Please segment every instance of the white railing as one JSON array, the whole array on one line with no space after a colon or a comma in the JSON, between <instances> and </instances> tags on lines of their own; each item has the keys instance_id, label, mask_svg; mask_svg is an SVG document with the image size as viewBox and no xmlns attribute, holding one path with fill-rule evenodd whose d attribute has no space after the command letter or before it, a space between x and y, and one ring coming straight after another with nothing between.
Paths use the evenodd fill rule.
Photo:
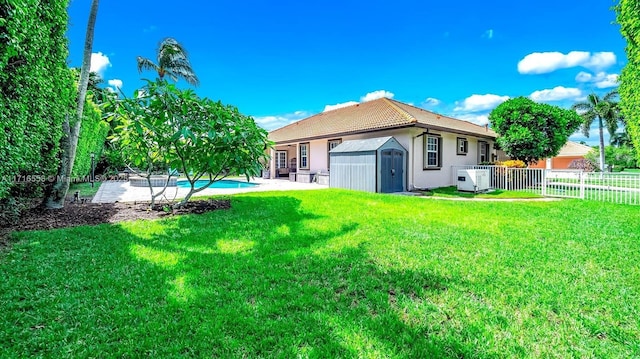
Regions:
<instances>
[{"instance_id":1,"label":"white railing","mask_svg":"<svg viewBox=\"0 0 640 359\"><path fill-rule=\"evenodd\" d=\"M527 168L508 168L500 166L472 165L468 166L451 166L451 185L457 185L458 170L465 169L489 169L491 188L496 189L523 191L538 194L549 197L555 197L576 198L626 204L640 205L640 174L630 173L615 173L585 172L578 170L551 170Z\"/></svg>"}]
</instances>

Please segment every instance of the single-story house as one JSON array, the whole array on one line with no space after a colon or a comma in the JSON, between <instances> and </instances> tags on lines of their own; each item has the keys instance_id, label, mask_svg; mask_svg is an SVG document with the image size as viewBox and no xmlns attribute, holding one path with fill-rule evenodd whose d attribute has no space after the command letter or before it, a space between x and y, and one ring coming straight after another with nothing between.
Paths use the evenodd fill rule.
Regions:
<instances>
[{"instance_id":1,"label":"single-story house","mask_svg":"<svg viewBox=\"0 0 640 359\"><path fill-rule=\"evenodd\" d=\"M406 170L404 174L405 188L409 190L417 188L432 188L452 185L452 166L472 165L494 161L496 157L495 143L496 133L487 127L441 115L407 104L387 98L379 99L323 112L269 132L269 138L276 144L272 150L269 170L271 177L282 177L289 178L289 173L296 173L299 181L311 179L315 173L331 173L329 151L346 141L392 136L406 151Z\"/></svg>"},{"instance_id":2,"label":"single-story house","mask_svg":"<svg viewBox=\"0 0 640 359\"><path fill-rule=\"evenodd\" d=\"M575 160L585 159L583 157L592 150L592 147L571 141L568 141L561 149L558 155L552 158L541 159L536 164L532 164L528 167L532 168L553 169L569 169L569 165Z\"/></svg>"}]
</instances>

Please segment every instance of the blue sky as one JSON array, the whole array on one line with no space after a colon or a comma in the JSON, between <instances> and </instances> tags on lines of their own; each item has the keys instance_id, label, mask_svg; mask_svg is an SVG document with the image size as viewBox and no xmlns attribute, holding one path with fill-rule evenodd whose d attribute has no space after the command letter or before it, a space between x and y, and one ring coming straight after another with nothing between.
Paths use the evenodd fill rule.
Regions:
<instances>
[{"instance_id":1,"label":"blue sky","mask_svg":"<svg viewBox=\"0 0 640 359\"><path fill-rule=\"evenodd\" d=\"M136 59L138 55L154 59L158 43L165 37L173 37L185 46L202 85L195 90L201 96L235 105L269 130L336 106L385 96L439 113L482 124L486 123L488 113L503 100L519 96L528 96L536 100L566 107L592 92L603 94L615 88L615 81L626 61L624 52L625 42L614 23L613 1L576 0L510 0L446 2L442 1L284 1L277 0L215 1L188 1L183 3L143 0L133 1L101 1L96 27L92 65L111 86L120 86L128 97L143 84L141 78L156 78L156 73L137 73ZM80 66L90 0L71 0L69 36L71 66ZM575 134L572 139L597 144L596 131L587 139Z\"/></svg>"}]
</instances>

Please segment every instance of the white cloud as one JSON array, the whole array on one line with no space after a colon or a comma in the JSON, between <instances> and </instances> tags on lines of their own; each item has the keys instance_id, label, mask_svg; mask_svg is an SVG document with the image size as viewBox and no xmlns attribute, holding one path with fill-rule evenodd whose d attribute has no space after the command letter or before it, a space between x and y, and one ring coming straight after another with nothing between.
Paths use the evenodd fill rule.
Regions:
<instances>
[{"instance_id":1,"label":"white cloud","mask_svg":"<svg viewBox=\"0 0 640 359\"><path fill-rule=\"evenodd\" d=\"M489 29L484 32L482 37L484 38L491 39L494 37L494 31L493 29Z\"/></svg>"},{"instance_id":2,"label":"white cloud","mask_svg":"<svg viewBox=\"0 0 640 359\"><path fill-rule=\"evenodd\" d=\"M349 102L340 103L333 105L326 105L323 111L324 112L330 111L333 110L358 104L358 102L354 101L347 101Z\"/></svg>"},{"instance_id":3,"label":"white cloud","mask_svg":"<svg viewBox=\"0 0 640 359\"><path fill-rule=\"evenodd\" d=\"M296 111L296 112L289 114L270 116L254 117L255 122L260 126L268 131L282 127L294 122L300 120L309 116L309 113L304 111Z\"/></svg>"},{"instance_id":4,"label":"white cloud","mask_svg":"<svg viewBox=\"0 0 640 359\"><path fill-rule=\"evenodd\" d=\"M587 83L594 83L597 88L609 88L618 86L618 74L608 74L604 72L599 72L595 75L585 72L581 71L576 77L576 82Z\"/></svg>"},{"instance_id":5,"label":"white cloud","mask_svg":"<svg viewBox=\"0 0 640 359\"><path fill-rule=\"evenodd\" d=\"M368 93L360 98L361 102L366 102L382 98L390 98L390 99L394 97L394 93L384 90L377 90L379 91L375 91Z\"/></svg>"},{"instance_id":6,"label":"white cloud","mask_svg":"<svg viewBox=\"0 0 640 359\"><path fill-rule=\"evenodd\" d=\"M454 117L458 119L470 122L483 126L489 123L488 116L490 115L486 114L466 114L462 115L458 115Z\"/></svg>"},{"instance_id":7,"label":"white cloud","mask_svg":"<svg viewBox=\"0 0 640 359\"><path fill-rule=\"evenodd\" d=\"M119 79L110 79L112 80L108 80L108 85L113 87L114 90L117 91L122 88L123 84L123 81Z\"/></svg>"},{"instance_id":8,"label":"white cloud","mask_svg":"<svg viewBox=\"0 0 640 359\"><path fill-rule=\"evenodd\" d=\"M611 52L601 52L593 53L582 51L573 51L566 54L555 52L539 52L528 54L518 63L518 71L522 74L540 74L549 73L559 69L581 66L593 70L603 69L615 64L616 60L615 54Z\"/></svg>"},{"instance_id":9,"label":"white cloud","mask_svg":"<svg viewBox=\"0 0 640 359\"><path fill-rule=\"evenodd\" d=\"M90 71L98 73L102 78L104 72L107 68L111 66L110 60L107 56L100 52L96 53L91 53L91 62Z\"/></svg>"},{"instance_id":10,"label":"white cloud","mask_svg":"<svg viewBox=\"0 0 640 359\"><path fill-rule=\"evenodd\" d=\"M576 75L576 76L575 80L578 82L582 82L582 83L586 82L590 82L593 78L594 77L592 74L582 71Z\"/></svg>"},{"instance_id":11,"label":"white cloud","mask_svg":"<svg viewBox=\"0 0 640 359\"><path fill-rule=\"evenodd\" d=\"M425 107L435 107L441 104L442 103L441 100L434 98L428 97L430 98L426 98L422 103L422 106Z\"/></svg>"},{"instance_id":12,"label":"white cloud","mask_svg":"<svg viewBox=\"0 0 640 359\"><path fill-rule=\"evenodd\" d=\"M564 100L571 99L575 99L579 98L582 94L581 90L576 88L566 88L562 86L558 86L552 89L547 89L535 91L529 96L532 100L539 102L547 102Z\"/></svg>"},{"instance_id":13,"label":"white cloud","mask_svg":"<svg viewBox=\"0 0 640 359\"><path fill-rule=\"evenodd\" d=\"M387 98L391 99L395 96L392 92L384 90L379 90L370 92L360 98L360 102L354 101L350 101L333 105L326 105L323 112L325 112L341 108L350 106L355 105L362 102L366 102L376 100L382 98Z\"/></svg>"},{"instance_id":14,"label":"white cloud","mask_svg":"<svg viewBox=\"0 0 640 359\"><path fill-rule=\"evenodd\" d=\"M462 101L462 103L457 103L457 105L454 109L454 111L475 112L490 110L494 108L503 102L509 99L509 96L501 96L493 94L489 94L481 95L475 94Z\"/></svg>"},{"instance_id":15,"label":"white cloud","mask_svg":"<svg viewBox=\"0 0 640 359\"><path fill-rule=\"evenodd\" d=\"M617 74L607 74L605 78L600 81L596 82L596 87L599 88L608 88L615 87L619 85L618 80L619 75Z\"/></svg>"},{"instance_id":16,"label":"white cloud","mask_svg":"<svg viewBox=\"0 0 640 359\"><path fill-rule=\"evenodd\" d=\"M581 130L577 131L569 137L569 140L580 143L582 140L589 146L599 146L599 131L596 124L591 126L589 133L589 137L585 137ZM608 144L610 136L605 129L603 137L605 144Z\"/></svg>"}]
</instances>

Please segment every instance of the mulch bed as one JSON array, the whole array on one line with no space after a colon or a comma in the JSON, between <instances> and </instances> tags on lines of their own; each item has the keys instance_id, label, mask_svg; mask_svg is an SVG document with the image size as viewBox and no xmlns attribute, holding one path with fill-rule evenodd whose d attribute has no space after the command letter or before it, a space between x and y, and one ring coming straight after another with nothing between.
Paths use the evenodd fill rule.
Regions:
<instances>
[{"instance_id":1,"label":"mulch bed","mask_svg":"<svg viewBox=\"0 0 640 359\"><path fill-rule=\"evenodd\" d=\"M161 205L149 210L149 203L111 203L105 204L83 203L66 203L64 208L58 209L44 209L35 207L25 213L17 223L0 228L0 249L9 245L9 234L14 231L37 230L45 230L78 226L83 225L95 225L105 223L114 223L131 220L164 218L170 216L189 214L200 214L215 210L230 208L230 199L216 200L200 200L187 202L182 208L166 211Z\"/></svg>"}]
</instances>

